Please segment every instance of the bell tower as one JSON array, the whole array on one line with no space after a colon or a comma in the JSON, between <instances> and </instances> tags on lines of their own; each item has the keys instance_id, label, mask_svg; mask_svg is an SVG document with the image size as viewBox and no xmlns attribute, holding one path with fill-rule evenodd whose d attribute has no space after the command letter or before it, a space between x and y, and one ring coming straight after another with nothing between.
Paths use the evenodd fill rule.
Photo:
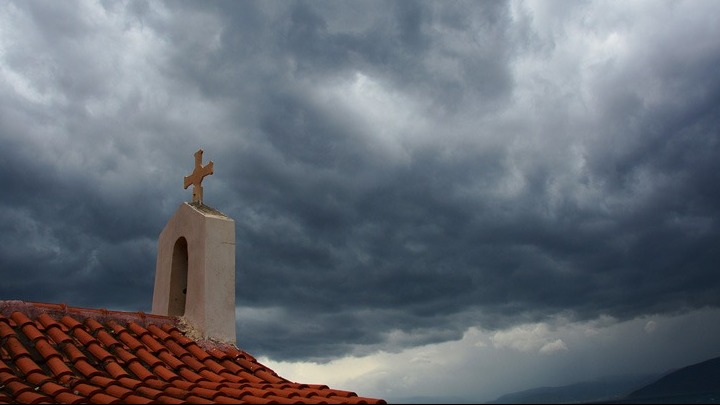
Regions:
<instances>
[{"instance_id":1,"label":"bell tower","mask_svg":"<svg viewBox=\"0 0 720 405\"><path fill-rule=\"evenodd\" d=\"M213 174L213 161L202 167L202 149L195 153L195 168L192 174L184 178L184 188L193 185L193 203L182 203L159 235L152 313L160 315L184 317L190 326L204 339L210 339L234 344L236 340L235 297L235 221L224 214L203 204L203 195L201 183L204 177Z\"/></svg>"}]
</instances>

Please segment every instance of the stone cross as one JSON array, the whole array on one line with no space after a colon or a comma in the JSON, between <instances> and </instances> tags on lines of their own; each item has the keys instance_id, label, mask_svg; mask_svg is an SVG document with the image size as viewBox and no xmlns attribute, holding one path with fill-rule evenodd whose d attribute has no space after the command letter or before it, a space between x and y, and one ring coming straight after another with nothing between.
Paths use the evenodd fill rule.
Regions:
<instances>
[{"instance_id":1,"label":"stone cross","mask_svg":"<svg viewBox=\"0 0 720 405\"><path fill-rule=\"evenodd\" d=\"M211 160L206 166L202 166L202 160L203 150L199 149L194 155L195 159L195 166L191 175L184 177L184 189L187 189L191 185L193 185L193 203L203 204L203 189L201 184L204 177L213 174L213 163Z\"/></svg>"}]
</instances>

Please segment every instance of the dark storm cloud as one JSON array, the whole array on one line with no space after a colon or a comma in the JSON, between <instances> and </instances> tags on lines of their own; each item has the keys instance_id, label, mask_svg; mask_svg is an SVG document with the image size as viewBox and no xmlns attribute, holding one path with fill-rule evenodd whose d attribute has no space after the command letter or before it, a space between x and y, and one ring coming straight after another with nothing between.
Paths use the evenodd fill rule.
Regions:
<instances>
[{"instance_id":1,"label":"dark storm cloud","mask_svg":"<svg viewBox=\"0 0 720 405\"><path fill-rule=\"evenodd\" d=\"M178 22L173 26L164 25L159 28L179 49L173 53L171 70L192 83L199 83L210 97L234 95L250 91L256 96L268 95L292 86L299 79L321 82L333 78L344 78L356 71L366 71L420 97L431 99L439 110L455 107L469 98L475 102L485 103L509 93L512 79L506 66L515 46L514 42L522 39L522 31L510 25L507 3L478 4L466 3L452 3L443 8L434 3L392 2L386 7L362 3L339 6L331 3L294 2L279 8L278 4L247 3L238 5L217 3L191 5L192 12L185 11L187 3L169 4L170 8L177 8ZM457 38L472 42L472 51L451 48L446 42ZM200 33L184 29L198 26L204 22L213 22L219 26L200 27ZM220 49L207 46L215 34L219 35ZM214 16L209 20L200 16L209 15ZM448 31L444 37L435 34ZM242 109L254 108L243 104ZM189 60L187 55L198 55ZM447 68L438 64L451 65Z\"/></svg>"},{"instance_id":2,"label":"dark storm cloud","mask_svg":"<svg viewBox=\"0 0 720 405\"><path fill-rule=\"evenodd\" d=\"M581 321L607 315L619 318L719 305L717 265L720 149L720 79L712 73L720 58L720 46L700 23L681 32L674 20L666 25L676 36L644 28L624 56L584 68L579 56L562 51L586 8L571 6L545 27L541 15L507 3L445 2L342 3L296 2L211 2L131 3L54 8L38 1L5 7L24 35L6 43L3 66L28 81L5 74L0 99L1 173L0 257L2 297L149 311L154 273L154 243L165 221L189 194L180 189L180 179L191 170L192 153L201 146L217 168L205 186L206 202L237 220L238 344L253 353L283 359L327 360L332 357L459 339L468 327L501 328L562 313ZM597 25L597 31L618 29Z\"/></svg>"},{"instance_id":3,"label":"dark storm cloud","mask_svg":"<svg viewBox=\"0 0 720 405\"><path fill-rule=\"evenodd\" d=\"M6 75L0 100L0 130L2 134L2 167L5 192L0 203L6 212L2 222L0 266L4 280L0 287L3 296L82 305L95 304L150 309L144 298L152 291L154 257L142 244L150 234L151 241L163 223L160 203L165 198L146 174L153 173L161 178L162 159L150 159L157 154L143 151L143 145L155 145L156 139L139 139L137 132L158 125L144 121L154 111L138 111L132 93L127 99L113 83L116 79L111 67L123 57L102 52L116 41L77 7L59 7L53 2L31 2L6 5L11 13L17 13L16 26L23 30L4 32L10 41L5 54L8 67L25 75L26 82ZM103 106L105 102L115 108L115 114L104 115ZM126 287L120 296L114 293L121 286ZM94 60L92 52L100 52Z\"/></svg>"}]
</instances>

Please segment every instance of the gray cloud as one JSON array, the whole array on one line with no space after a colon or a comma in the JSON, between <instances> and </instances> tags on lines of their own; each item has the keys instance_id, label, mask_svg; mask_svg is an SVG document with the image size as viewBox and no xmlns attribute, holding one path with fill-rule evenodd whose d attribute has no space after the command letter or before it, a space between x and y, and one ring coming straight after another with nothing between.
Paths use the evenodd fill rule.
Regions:
<instances>
[{"instance_id":1,"label":"gray cloud","mask_svg":"<svg viewBox=\"0 0 720 405\"><path fill-rule=\"evenodd\" d=\"M711 18L715 3L657 4L646 10L618 10L588 3L556 10L557 4L434 2L359 3L265 2L79 3L61 8L48 1L5 4L0 44L0 170L4 186L0 199L0 260L2 297L147 311L151 301L156 236L179 203L190 197L179 187L199 146L216 165L216 173L205 185L206 202L237 221L239 343L250 352L280 359L326 360L346 354L362 354L459 339L469 327L504 328L562 313L580 322L608 315L624 321L642 315L718 306L718 170L720 82L713 71L720 57L720 46ZM406 339L390 340L392 331L402 331Z\"/></svg>"}]
</instances>

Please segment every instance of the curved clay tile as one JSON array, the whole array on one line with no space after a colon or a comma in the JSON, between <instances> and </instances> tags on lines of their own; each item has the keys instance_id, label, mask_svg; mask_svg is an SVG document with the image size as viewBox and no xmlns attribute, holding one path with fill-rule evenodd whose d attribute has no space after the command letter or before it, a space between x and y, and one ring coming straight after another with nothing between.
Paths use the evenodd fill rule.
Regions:
<instances>
[{"instance_id":1,"label":"curved clay tile","mask_svg":"<svg viewBox=\"0 0 720 405\"><path fill-rule=\"evenodd\" d=\"M193 340L179 331L174 318L147 314L76 308L63 305L0 300L0 403L125 403L130 404L169 403L386 403L381 399L362 397L353 392L332 389L325 385L312 385L290 382L259 362L250 354L232 345Z\"/></svg>"}]
</instances>

